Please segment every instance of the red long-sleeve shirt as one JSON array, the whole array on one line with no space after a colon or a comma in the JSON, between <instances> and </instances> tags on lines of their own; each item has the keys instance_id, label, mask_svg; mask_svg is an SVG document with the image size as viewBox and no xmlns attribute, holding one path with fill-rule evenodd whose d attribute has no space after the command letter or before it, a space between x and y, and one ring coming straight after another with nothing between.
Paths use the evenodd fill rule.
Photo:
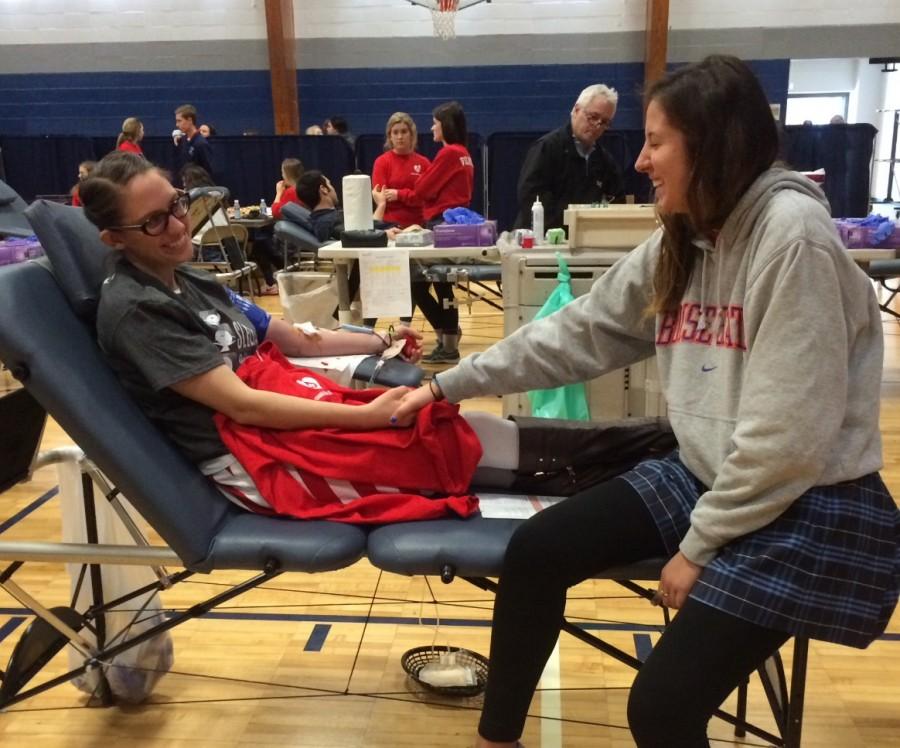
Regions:
<instances>
[{"instance_id":1,"label":"red long-sleeve shirt","mask_svg":"<svg viewBox=\"0 0 900 748\"><path fill-rule=\"evenodd\" d=\"M401 155L393 151L387 151L376 159L373 166L372 185L398 190L397 199L387 203L383 220L397 224L402 228L415 224L424 224L422 201L416 198L414 188L419 178L429 169L431 162L424 156L416 152Z\"/></svg>"},{"instance_id":2,"label":"red long-sleeve shirt","mask_svg":"<svg viewBox=\"0 0 900 748\"><path fill-rule=\"evenodd\" d=\"M474 177L474 168L472 159L466 147L460 144L445 144L438 153L430 168L416 181L415 195L423 204L423 213L426 221L440 217L444 210L455 207L468 207L472 197Z\"/></svg>"},{"instance_id":3,"label":"red long-sleeve shirt","mask_svg":"<svg viewBox=\"0 0 900 748\"><path fill-rule=\"evenodd\" d=\"M305 207L304 203L300 201L297 195L295 186L288 186L284 191L280 200L278 200L271 205L273 218L280 219L281 217L282 208L288 203L293 202Z\"/></svg>"}]
</instances>

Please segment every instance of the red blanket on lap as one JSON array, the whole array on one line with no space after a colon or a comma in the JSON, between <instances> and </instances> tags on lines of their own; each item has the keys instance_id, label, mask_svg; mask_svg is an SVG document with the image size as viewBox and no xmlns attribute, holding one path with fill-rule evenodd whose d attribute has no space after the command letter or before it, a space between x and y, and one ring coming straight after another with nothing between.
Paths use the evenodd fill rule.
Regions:
<instances>
[{"instance_id":1,"label":"red blanket on lap","mask_svg":"<svg viewBox=\"0 0 900 748\"><path fill-rule=\"evenodd\" d=\"M477 510L477 498L468 494L470 479L483 451L477 437L458 411L458 406L441 401L423 408L412 428L389 428L372 431L352 431L337 429L309 429L281 430L241 425L218 413L214 419L224 443L252 478L260 492L277 513L307 519L324 519L367 524L439 518L448 514L467 516ZM381 389L356 390L345 388L314 372L292 366L274 345L265 343L238 368L237 375L251 387L310 399L355 405L367 403L382 393ZM442 498L426 498L423 493L439 493Z\"/></svg>"}]
</instances>

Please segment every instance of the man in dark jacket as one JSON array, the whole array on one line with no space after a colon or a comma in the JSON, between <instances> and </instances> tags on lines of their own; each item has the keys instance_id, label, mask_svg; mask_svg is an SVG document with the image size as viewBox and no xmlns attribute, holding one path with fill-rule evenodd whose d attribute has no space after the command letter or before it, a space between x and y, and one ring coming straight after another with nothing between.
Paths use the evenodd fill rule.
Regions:
<instances>
[{"instance_id":1,"label":"man in dark jacket","mask_svg":"<svg viewBox=\"0 0 900 748\"><path fill-rule=\"evenodd\" d=\"M173 132L173 140L176 150L175 156L176 174L180 176L182 171L187 164L192 163L204 168L208 174L213 175L214 171L212 161L212 148L197 126L197 109L192 105L187 104L178 107L175 111L175 118L176 128Z\"/></svg>"},{"instance_id":2,"label":"man in dark jacket","mask_svg":"<svg viewBox=\"0 0 900 748\"><path fill-rule=\"evenodd\" d=\"M602 84L596 84L583 89L571 112L570 123L543 136L531 146L521 170L518 185L518 210L515 228L531 228L531 206L538 196L544 207L544 229L563 227L563 212L569 204L594 203L622 200L624 191L621 170L607 151L598 144L598 140L610 125L615 114L618 96L615 90Z\"/></svg>"}]
</instances>

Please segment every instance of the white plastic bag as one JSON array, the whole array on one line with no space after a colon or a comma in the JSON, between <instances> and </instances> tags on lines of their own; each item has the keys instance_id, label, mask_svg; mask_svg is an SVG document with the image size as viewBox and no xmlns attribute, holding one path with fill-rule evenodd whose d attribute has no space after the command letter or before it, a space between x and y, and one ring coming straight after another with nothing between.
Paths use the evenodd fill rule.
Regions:
<instances>
[{"instance_id":1,"label":"white plastic bag","mask_svg":"<svg viewBox=\"0 0 900 748\"><path fill-rule=\"evenodd\" d=\"M149 696L158 680L172 667L174 660L172 639L168 632L163 632L119 654L102 668L112 692L119 701L139 704ZM151 591L105 613L106 645L121 643L162 622L163 616L158 593ZM80 462L76 458L58 462L59 492L62 510L62 534L64 542L87 542ZM105 565L101 567L103 601L109 601L156 581L156 575L148 566ZM134 545L133 539L109 503L101 496L95 494L98 540L100 544ZM93 603L91 575L87 569L74 607L81 612ZM89 671L71 681L77 688L88 693L95 693L100 678L96 671ZM81 564L67 564L73 595L81 570ZM83 656L72 647L68 647L70 667L74 668L83 664ZM88 629L81 629L80 634L94 645L97 640ZM137 515L124 498L120 497L129 514L135 519Z\"/></svg>"},{"instance_id":2,"label":"white plastic bag","mask_svg":"<svg viewBox=\"0 0 900 748\"><path fill-rule=\"evenodd\" d=\"M312 322L316 327L331 329L336 328L337 322L334 317L334 312L338 304L337 283L334 274L314 271L304 272L281 272L276 275L284 318L289 322L294 323Z\"/></svg>"}]
</instances>

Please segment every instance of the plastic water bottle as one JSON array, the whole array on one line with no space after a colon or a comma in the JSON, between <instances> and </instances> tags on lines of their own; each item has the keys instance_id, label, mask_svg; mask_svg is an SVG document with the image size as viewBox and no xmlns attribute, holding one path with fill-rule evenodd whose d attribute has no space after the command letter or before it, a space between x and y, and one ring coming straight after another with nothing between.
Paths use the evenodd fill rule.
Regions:
<instances>
[{"instance_id":1,"label":"plastic water bottle","mask_svg":"<svg viewBox=\"0 0 900 748\"><path fill-rule=\"evenodd\" d=\"M267 205L264 198L260 200L259 207L260 217L265 218L267 215Z\"/></svg>"},{"instance_id":2,"label":"plastic water bottle","mask_svg":"<svg viewBox=\"0 0 900 748\"><path fill-rule=\"evenodd\" d=\"M534 240L535 244L544 244L544 209L542 204L539 199L539 196L536 196L534 204L532 206L532 227L534 235Z\"/></svg>"},{"instance_id":3,"label":"plastic water bottle","mask_svg":"<svg viewBox=\"0 0 900 748\"><path fill-rule=\"evenodd\" d=\"M239 200L235 198L233 207L234 219L238 221L241 217L241 213Z\"/></svg>"}]
</instances>

